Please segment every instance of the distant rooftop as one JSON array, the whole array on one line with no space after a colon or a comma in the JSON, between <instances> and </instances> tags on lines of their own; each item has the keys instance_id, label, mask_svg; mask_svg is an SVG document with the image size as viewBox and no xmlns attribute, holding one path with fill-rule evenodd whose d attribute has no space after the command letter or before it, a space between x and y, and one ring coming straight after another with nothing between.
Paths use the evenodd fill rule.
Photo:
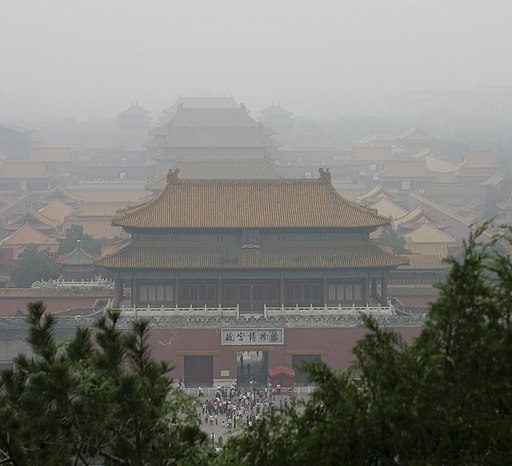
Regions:
<instances>
[{"instance_id":1,"label":"distant rooftop","mask_svg":"<svg viewBox=\"0 0 512 466\"><path fill-rule=\"evenodd\" d=\"M213 108L237 108L240 106L232 96L228 97L186 97L178 96L176 99L174 104L163 110L163 113L169 116L174 115L180 105L184 108L200 108L204 109Z\"/></svg>"},{"instance_id":2,"label":"distant rooftop","mask_svg":"<svg viewBox=\"0 0 512 466\"><path fill-rule=\"evenodd\" d=\"M313 179L218 180L184 180L179 178L179 168L169 172L166 187L157 197L145 203L120 211L112 221L113 225L125 227L162 228L223 228L310 227L373 228L390 223L389 219L378 215L374 210L368 209L347 201L340 196L332 186L330 171L319 168L320 177Z\"/></svg>"},{"instance_id":3,"label":"distant rooftop","mask_svg":"<svg viewBox=\"0 0 512 466\"><path fill-rule=\"evenodd\" d=\"M180 169L180 178L185 179L222 179L226 180L241 179L277 179L282 177L276 169L268 157L254 159L199 159L181 158L176 161L173 167ZM166 175L152 181L146 185L146 189L153 191L161 191L167 185L167 180Z\"/></svg>"},{"instance_id":4,"label":"distant rooftop","mask_svg":"<svg viewBox=\"0 0 512 466\"><path fill-rule=\"evenodd\" d=\"M261 111L262 115L265 116L289 116L293 115L293 113L289 111L284 109L279 102L278 102L277 106L273 101L272 105Z\"/></svg>"},{"instance_id":5,"label":"distant rooftop","mask_svg":"<svg viewBox=\"0 0 512 466\"><path fill-rule=\"evenodd\" d=\"M129 107L125 110L121 112L120 112L118 116L123 117L141 116L145 117L149 112L149 111L140 106L137 102L135 102Z\"/></svg>"}]
</instances>

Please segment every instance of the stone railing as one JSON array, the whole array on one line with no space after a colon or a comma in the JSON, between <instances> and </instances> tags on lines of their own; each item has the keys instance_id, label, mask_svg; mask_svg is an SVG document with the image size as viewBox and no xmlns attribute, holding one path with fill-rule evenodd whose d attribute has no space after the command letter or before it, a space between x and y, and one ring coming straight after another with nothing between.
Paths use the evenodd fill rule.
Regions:
<instances>
[{"instance_id":1,"label":"stone railing","mask_svg":"<svg viewBox=\"0 0 512 466\"><path fill-rule=\"evenodd\" d=\"M362 314L371 315L377 317L389 317L395 315L395 311L393 306L390 301L387 306L354 306L326 306L310 306L302 307L298 306L290 307L272 307L264 305L263 310L259 312L241 312L239 306L233 307L191 307L171 307L163 305L159 307L151 306L137 306L133 307L121 305L122 317L211 317L234 318L237 320L262 320L291 317L299 318L306 317L325 317L358 316ZM111 302L108 302L107 308L111 306Z\"/></svg>"},{"instance_id":2,"label":"stone railing","mask_svg":"<svg viewBox=\"0 0 512 466\"><path fill-rule=\"evenodd\" d=\"M34 289L96 289L100 288L105 289L114 289L114 281L96 275L94 279L88 280L75 280L67 281L61 276L56 279L42 280L32 283L31 288Z\"/></svg>"},{"instance_id":3,"label":"stone railing","mask_svg":"<svg viewBox=\"0 0 512 466\"><path fill-rule=\"evenodd\" d=\"M183 317L206 316L215 317L229 317L238 319L240 314L239 306L233 307L191 307L193 306L187 307L167 307L163 305L159 307L150 306L150 305L143 307L127 307L122 304L119 308L122 313L122 317L150 317L154 316Z\"/></svg>"},{"instance_id":4,"label":"stone railing","mask_svg":"<svg viewBox=\"0 0 512 466\"><path fill-rule=\"evenodd\" d=\"M265 304L263 314L265 318L271 317L302 316L316 316L320 315L325 316L332 316L355 315L363 314L381 316L391 316L395 314L393 305L389 301L387 306L368 306L370 305L362 306L340 306L317 306L301 307L297 306L293 307L267 307Z\"/></svg>"}]
</instances>

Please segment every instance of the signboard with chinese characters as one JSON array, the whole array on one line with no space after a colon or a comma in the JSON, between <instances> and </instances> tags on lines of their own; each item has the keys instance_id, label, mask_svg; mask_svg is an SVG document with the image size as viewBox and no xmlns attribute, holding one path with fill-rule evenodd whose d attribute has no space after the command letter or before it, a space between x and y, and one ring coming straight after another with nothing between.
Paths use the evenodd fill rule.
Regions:
<instances>
[{"instance_id":1,"label":"signboard with chinese characters","mask_svg":"<svg viewBox=\"0 0 512 466\"><path fill-rule=\"evenodd\" d=\"M270 329L247 329L239 328L237 329L221 329L221 345L279 345L284 344L284 328Z\"/></svg>"}]
</instances>

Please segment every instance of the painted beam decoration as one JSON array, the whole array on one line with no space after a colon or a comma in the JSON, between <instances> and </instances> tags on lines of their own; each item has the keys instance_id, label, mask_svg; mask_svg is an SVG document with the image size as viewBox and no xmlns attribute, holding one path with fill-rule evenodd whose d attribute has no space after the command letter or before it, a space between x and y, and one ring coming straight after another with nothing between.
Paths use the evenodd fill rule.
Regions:
<instances>
[{"instance_id":1,"label":"painted beam decoration","mask_svg":"<svg viewBox=\"0 0 512 466\"><path fill-rule=\"evenodd\" d=\"M267 329L261 328L257 329L253 328L238 328L234 329L221 329L221 345L280 345L284 344L284 328L277 328Z\"/></svg>"}]
</instances>

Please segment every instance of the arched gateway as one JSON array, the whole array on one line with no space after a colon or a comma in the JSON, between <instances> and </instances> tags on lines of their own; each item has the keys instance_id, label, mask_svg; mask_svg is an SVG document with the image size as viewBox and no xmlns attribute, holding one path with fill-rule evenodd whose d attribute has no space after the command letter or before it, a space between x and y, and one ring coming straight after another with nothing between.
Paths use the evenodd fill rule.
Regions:
<instances>
[{"instance_id":1,"label":"arched gateway","mask_svg":"<svg viewBox=\"0 0 512 466\"><path fill-rule=\"evenodd\" d=\"M115 306L124 306L125 315L141 312L173 320L173 329L180 321L188 329L195 327L196 333L179 342L172 361L180 372L194 384L247 377L247 366L240 372L240 353L265 351L269 360L264 365L277 365L320 357L328 351L319 344L321 333L313 345L300 350L287 347L289 320L301 315L313 318L347 315L358 307L388 312L387 273L405 262L385 246L370 238L370 233L390 223L390 219L342 198L332 186L329 170L320 169L320 177L316 179L216 180L182 180L177 170L169 172L167 184L161 193L150 201L122 210L111 223L122 228L132 236L97 260L95 264L115 272ZM280 354L289 355L289 361L280 361ZM216 331L214 336L202 334L206 330Z\"/></svg>"}]
</instances>

